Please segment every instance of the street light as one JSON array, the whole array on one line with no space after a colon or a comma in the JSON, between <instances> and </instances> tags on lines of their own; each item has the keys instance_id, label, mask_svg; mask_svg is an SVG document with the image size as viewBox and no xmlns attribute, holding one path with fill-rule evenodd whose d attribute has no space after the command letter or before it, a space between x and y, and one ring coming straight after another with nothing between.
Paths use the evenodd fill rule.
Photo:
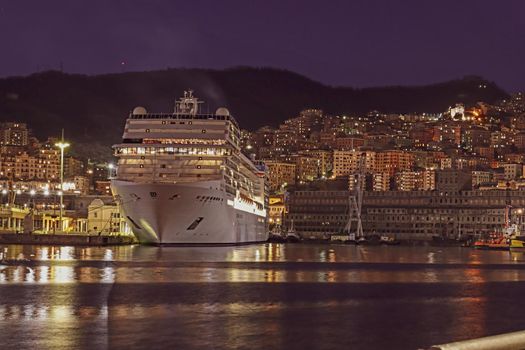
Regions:
<instances>
[{"instance_id":1,"label":"street light","mask_svg":"<svg viewBox=\"0 0 525 350\"><path fill-rule=\"evenodd\" d=\"M107 166L108 170L108 180L111 179L112 175L112 170L114 169L114 165L113 163L109 163Z\"/></svg>"},{"instance_id":2,"label":"street light","mask_svg":"<svg viewBox=\"0 0 525 350\"><path fill-rule=\"evenodd\" d=\"M55 144L55 146L60 148L61 153L60 164L60 189L61 191L59 192L60 200L59 222L60 229L63 230L62 222L63 218L63 189L64 157L64 149L70 146L70 144L64 141L63 136L61 141Z\"/></svg>"}]
</instances>

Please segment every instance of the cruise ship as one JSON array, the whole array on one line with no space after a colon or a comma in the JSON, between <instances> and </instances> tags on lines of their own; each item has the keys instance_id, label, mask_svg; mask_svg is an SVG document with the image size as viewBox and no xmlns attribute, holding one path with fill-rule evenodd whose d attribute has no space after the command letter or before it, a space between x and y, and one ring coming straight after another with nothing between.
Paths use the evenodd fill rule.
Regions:
<instances>
[{"instance_id":1,"label":"cruise ship","mask_svg":"<svg viewBox=\"0 0 525 350\"><path fill-rule=\"evenodd\" d=\"M215 113L201 113L201 101L194 96L192 91L185 91L183 97L176 101L174 113L148 113L144 107L135 107L126 121L122 143L113 146L118 163L116 176L111 180L111 188L124 216L141 244L239 244L266 241L268 237L267 220L267 194L264 165L253 162L241 152L239 125L226 107L218 108Z\"/></svg>"}]
</instances>

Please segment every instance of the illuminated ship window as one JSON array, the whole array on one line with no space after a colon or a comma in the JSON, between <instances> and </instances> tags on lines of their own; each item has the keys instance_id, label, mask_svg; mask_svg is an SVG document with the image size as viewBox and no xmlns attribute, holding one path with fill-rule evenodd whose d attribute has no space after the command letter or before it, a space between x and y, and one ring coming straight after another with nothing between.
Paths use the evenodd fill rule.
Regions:
<instances>
[{"instance_id":1,"label":"illuminated ship window","mask_svg":"<svg viewBox=\"0 0 525 350\"><path fill-rule=\"evenodd\" d=\"M202 133L206 133L206 130L204 129L203 128Z\"/></svg>"},{"instance_id":2,"label":"illuminated ship window","mask_svg":"<svg viewBox=\"0 0 525 350\"><path fill-rule=\"evenodd\" d=\"M162 124L166 124L166 121L162 121Z\"/></svg>"},{"instance_id":3,"label":"illuminated ship window","mask_svg":"<svg viewBox=\"0 0 525 350\"><path fill-rule=\"evenodd\" d=\"M150 129L146 129L145 132L148 133L150 132Z\"/></svg>"},{"instance_id":4,"label":"illuminated ship window","mask_svg":"<svg viewBox=\"0 0 525 350\"><path fill-rule=\"evenodd\" d=\"M141 163L139 167L141 168L144 168L144 165L142 164Z\"/></svg>"},{"instance_id":5,"label":"illuminated ship window","mask_svg":"<svg viewBox=\"0 0 525 350\"><path fill-rule=\"evenodd\" d=\"M150 196L153 198L156 198L157 196L157 192L150 192Z\"/></svg>"},{"instance_id":6,"label":"illuminated ship window","mask_svg":"<svg viewBox=\"0 0 525 350\"><path fill-rule=\"evenodd\" d=\"M192 121L189 121L188 124L191 125L192 125Z\"/></svg>"}]
</instances>

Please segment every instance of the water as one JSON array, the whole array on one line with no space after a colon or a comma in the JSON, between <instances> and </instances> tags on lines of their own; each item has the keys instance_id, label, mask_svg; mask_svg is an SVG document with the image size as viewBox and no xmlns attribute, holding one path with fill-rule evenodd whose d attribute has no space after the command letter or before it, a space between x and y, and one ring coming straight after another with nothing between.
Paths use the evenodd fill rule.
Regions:
<instances>
[{"instance_id":1,"label":"water","mask_svg":"<svg viewBox=\"0 0 525 350\"><path fill-rule=\"evenodd\" d=\"M371 247L335 245L293 245L266 244L237 247L167 248L133 246L103 247L0 246L0 258L6 259L0 267L0 342L2 349L151 349L162 348L185 349L418 349L441 343L525 329L525 255L505 252L477 251L467 248L417 247Z\"/></svg>"}]
</instances>

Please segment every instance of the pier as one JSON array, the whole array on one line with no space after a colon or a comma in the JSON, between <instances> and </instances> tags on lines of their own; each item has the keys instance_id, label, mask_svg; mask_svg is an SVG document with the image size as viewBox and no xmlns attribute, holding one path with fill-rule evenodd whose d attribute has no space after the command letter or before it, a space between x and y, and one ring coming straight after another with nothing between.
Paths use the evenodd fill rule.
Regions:
<instances>
[{"instance_id":1,"label":"pier","mask_svg":"<svg viewBox=\"0 0 525 350\"><path fill-rule=\"evenodd\" d=\"M17 233L11 232L13 233L0 233L0 244L21 244L44 245L61 245L84 246L99 246L122 245L128 245L137 243L136 239L132 236L128 235L95 235L74 233L52 234L39 234Z\"/></svg>"}]
</instances>

